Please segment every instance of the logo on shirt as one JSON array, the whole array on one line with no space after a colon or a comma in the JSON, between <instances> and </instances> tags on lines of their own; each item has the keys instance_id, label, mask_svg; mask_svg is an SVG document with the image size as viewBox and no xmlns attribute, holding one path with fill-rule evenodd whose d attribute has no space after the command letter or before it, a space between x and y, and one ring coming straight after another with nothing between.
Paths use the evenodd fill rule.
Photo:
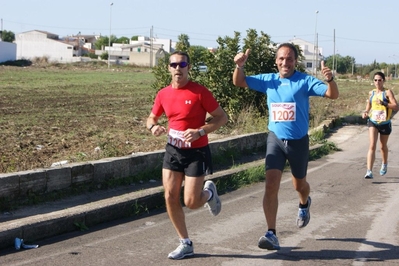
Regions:
<instances>
[{"instance_id":1,"label":"logo on shirt","mask_svg":"<svg viewBox=\"0 0 399 266\"><path fill-rule=\"evenodd\" d=\"M185 104L191 104L191 100L187 100L186 99Z\"/></svg>"}]
</instances>

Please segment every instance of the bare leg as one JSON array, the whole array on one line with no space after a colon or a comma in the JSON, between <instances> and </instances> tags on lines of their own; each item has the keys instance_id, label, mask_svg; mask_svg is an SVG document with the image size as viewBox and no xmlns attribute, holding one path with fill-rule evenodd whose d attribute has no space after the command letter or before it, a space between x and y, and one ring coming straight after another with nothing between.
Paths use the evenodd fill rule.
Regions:
<instances>
[{"instance_id":1,"label":"bare leg","mask_svg":"<svg viewBox=\"0 0 399 266\"><path fill-rule=\"evenodd\" d=\"M305 177L301 179L298 179L292 176L292 182L295 189L298 192L300 203L301 204L305 205L307 203L310 192L310 186Z\"/></svg>"},{"instance_id":2,"label":"bare leg","mask_svg":"<svg viewBox=\"0 0 399 266\"><path fill-rule=\"evenodd\" d=\"M367 169L372 171L373 166L375 159L376 141L377 143L378 132L376 128L374 127L369 127L369 148L367 156Z\"/></svg>"},{"instance_id":3,"label":"bare leg","mask_svg":"<svg viewBox=\"0 0 399 266\"><path fill-rule=\"evenodd\" d=\"M163 177L163 186L165 190L165 197L167 212L172 223L180 239L188 238L188 233L185 221L185 217L180 200L180 196L181 188L184 176L184 174L179 172L175 172L167 169L162 169Z\"/></svg>"},{"instance_id":4,"label":"bare leg","mask_svg":"<svg viewBox=\"0 0 399 266\"><path fill-rule=\"evenodd\" d=\"M204 180L204 176L200 177L190 177L186 176L185 178L184 189L184 201L186 206L191 209L196 209L203 206L207 201L210 195L210 191L205 191L203 190Z\"/></svg>"},{"instance_id":5,"label":"bare leg","mask_svg":"<svg viewBox=\"0 0 399 266\"><path fill-rule=\"evenodd\" d=\"M388 149L387 144L389 136L390 135L381 135L380 133L380 145L382 161L383 164L387 164L388 160Z\"/></svg>"},{"instance_id":6,"label":"bare leg","mask_svg":"<svg viewBox=\"0 0 399 266\"><path fill-rule=\"evenodd\" d=\"M163 184L165 191L165 196L167 211L170 219L180 239L188 238L188 232L185 220L185 215L181 204L180 197L182 184L184 179L184 201L186 206L191 209L195 209L203 206L207 201L210 195L208 191L203 191L204 176L200 177L185 177L183 173L173 171L166 169L162 169L163 177Z\"/></svg>"},{"instance_id":7,"label":"bare leg","mask_svg":"<svg viewBox=\"0 0 399 266\"><path fill-rule=\"evenodd\" d=\"M276 169L266 170L266 174L265 191L263 201L263 207L266 220L269 229L276 229L276 222L278 207L278 193L282 176L282 172Z\"/></svg>"}]
</instances>

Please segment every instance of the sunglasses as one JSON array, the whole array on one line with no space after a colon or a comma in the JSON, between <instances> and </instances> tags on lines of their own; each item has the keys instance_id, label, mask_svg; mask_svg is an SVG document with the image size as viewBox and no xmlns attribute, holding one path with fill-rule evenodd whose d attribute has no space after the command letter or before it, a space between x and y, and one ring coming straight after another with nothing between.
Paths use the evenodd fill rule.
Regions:
<instances>
[{"instance_id":1,"label":"sunglasses","mask_svg":"<svg viewBox=\"0 0 399 266\"><path fill-rule=\"evenodd\" d=\"M183 61L184 62L176 63L170 63L169 66L173 68L177 68L178 65L180 68L184 68L188 66L188 63Z\"/></svg>"},{"instance_id":2,"label":"sunglasses","mask_svg":"<svg viewBox=\"0 0 399 266\"><path fill-rule=\"evenodd\" d=\"M383 80L382 79L374 79L375 82L379 82Z\"/></svg>"}]
</instances>

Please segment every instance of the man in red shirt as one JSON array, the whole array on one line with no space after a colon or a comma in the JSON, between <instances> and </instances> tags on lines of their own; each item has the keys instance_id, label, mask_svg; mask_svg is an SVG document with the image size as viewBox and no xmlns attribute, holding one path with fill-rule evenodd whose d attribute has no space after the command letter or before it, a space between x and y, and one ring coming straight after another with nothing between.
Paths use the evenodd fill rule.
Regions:
<instances>
[{"instance_id":1,"label":"man in red shirt","mask_svg":"<svg viewBox=\"0 0 399 266\"><path fill-rule=\"evenodd\" d=\"M171 54L168 69L172 76L172 81L170 85L162 89L157 93L152 110L147 120L147 127L155 137L167 133L167 141L163 163L162 176L167 211L170 218L180 239L180 244L173 252L169 253L168 258L173 259L179 259L194 255L193 244L189 238L183 209L180 201L181 187L184 179L184 204L191 209L196 209L207 204L210 211L214 216L218 215L221 209L221 203L214 183L208 179L203 186L206 173L212 174L211 152L209 148L207 135L227 123L228 117L208 89L203 86L188 79L188 73L190 69L190 59L187 53L178 51ZM158 123L159 117L165 114L168 120L168 129ZM208 112L212 117L209 123L204 123Z\"/></svg>"}]
</instances>

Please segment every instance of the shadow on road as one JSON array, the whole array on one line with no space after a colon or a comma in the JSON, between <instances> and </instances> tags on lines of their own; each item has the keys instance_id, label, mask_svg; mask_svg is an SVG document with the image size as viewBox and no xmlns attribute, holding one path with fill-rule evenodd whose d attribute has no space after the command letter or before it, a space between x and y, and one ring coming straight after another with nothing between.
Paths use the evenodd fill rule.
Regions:
<instances>
[{"instance_id":1,"label":"shadow on road","mask_svg":"<svg viewBox=\"0 0 399 266\"><path fill-rule=\"evenodd\" d=\"M324 239L317 239L317 241L331 241L354 242L380 249L381 250L361 251L338 250L301 251L299 247L283 247L278 251L264 251L268 253L263 255L239 254L223 254L219 255L211 254L197 253L189 259L212 257L238 258L278 260L287 261L322 261L345 260L367 262L381 262L399 259L399 246L380 242L369 241L362 238L326 238Z\"/></svg>"}]
</instances>

